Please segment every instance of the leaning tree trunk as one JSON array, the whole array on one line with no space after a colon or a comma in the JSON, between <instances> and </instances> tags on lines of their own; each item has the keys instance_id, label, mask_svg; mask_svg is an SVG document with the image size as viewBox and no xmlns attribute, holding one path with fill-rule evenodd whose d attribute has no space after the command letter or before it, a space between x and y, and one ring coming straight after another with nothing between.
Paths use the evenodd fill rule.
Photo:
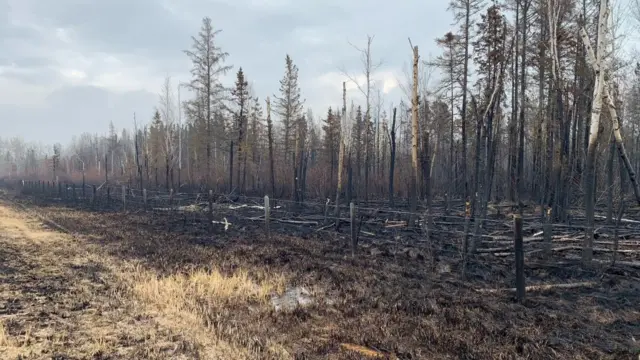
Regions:
<instances>
[{"instance_id":1,"label":"leaning tree trunk","mask_svg":"<svg viewBox=\"0 0 640 360\"><path fill-rule=\"evenodd\" d=\"M611 95L609 83L604 83L604 94L605 100L608 104L610 115L612 122L614 137L619 155L620 162L623 164L627 171L628 176L634 192L637 203L640 205L640 188L636 178L636 174L628 156L627 155L621 133L620 129L621 127L616 107Z\"/></svg>"},{"instance_id":2,"label":"leaning tree trunk","mask_svg":"<svg viewBox=\"0 0 640 360\"><path fill-rule=\"evenodd\" d=\"M588 147L587 152L585 175L585 207L587 223L582 258L587 265L591 262L593 254L594 229L595 185L595 164L599 132L599 121L600 119L605 78L605 63L603 60L604 50L607 45L606 36L606 23L608 16L608 0L601 0L600 7L600 15L598 27L598 40L597 55L594 68L596 75L595 80ZM588 51L591 44L585 42Z\"/></svg>"},{"instance_id":3,"label":"leaning tree trunk","mask_svg":"<svg viewBox=\"0 0 640 360\"><path fill-rule=\"evenodd\" d=\"M624 164L638 204L640 205L640 188L637 181L635 172L627 154L625 148L620 129L620 122L617 114L617 110L612 96L610 83L606 82L603 85L603 95L604 99L607 104L611 117L614 137L621 162ZM594 53L594 52L587 34L584 28L581 28L581 34L582 40L585 46L589 62L591 66L598 75L600 71L601 73L599 60ZM609 0L601 0L604 2Z\"/></svg>"}]
</instances>

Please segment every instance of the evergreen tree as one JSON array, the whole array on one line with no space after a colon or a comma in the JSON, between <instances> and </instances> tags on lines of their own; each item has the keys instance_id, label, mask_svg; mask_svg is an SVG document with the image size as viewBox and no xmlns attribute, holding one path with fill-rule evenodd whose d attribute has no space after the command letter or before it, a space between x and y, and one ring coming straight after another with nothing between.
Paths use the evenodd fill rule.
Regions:
<instances>
[{"instance_id":1,"label":"evergreen tree","mask_svg":"<svg viewBox=\"0 0 640 360\"><path fill-rule=\"evenodd\" d=\"M192 62L191 74L193 79L186 85L198 95L196 99L186 103L186 107L191 109L193 114L203 112L205 129L198 129L198 134L206 134L206 174L207 184L211 185L212 148L217 145L217 139L213 139L214 113L224 107L225 88L221 82L221 77L231 70L232 66L224 64L229 54L222 51L216 43L216 36L222 31L213 29L211 18L205 17L202 21L202 26L197 36L193 36L191 50L185 50L184 52Z\"/></svg>"},{"instance_id":2,"label":"evergreen tree","mask_svg":"<svg viewBox=\"0 0 640 360\"><path fill-rule=\"evenodd\" d=\"M291 156L292 149L291 144L295 129L296 122L302 114L303 105L304 101L301 97L300 89L298 83L298 68L293 62L288 53L285 58L285 73L283 77L280 81L280 97L275 96L275 111L281 117L283 129L284 157L285 163Z\"/></svg>"},{"instance_id":3,"label":"evergreen tree","mask_svg":"<svg viewBox=\"0 0 640 360\"><path fill-rule=\"evenodd\" d=\"M152 167L154 172L155 184L156 188L159 188L158 170L160 166L160 160L164 143L165 127L160 114L160 110L156 109L153 116L149 131L149 150L151 154L150 161Z\"/></svg>"},{"instance_id":4,"label":"evergreen tree","mask_svg":"<svg viewBox=\"0 0 640 360\"><path fill-rule=\"evenodd\" d=\"M250 147L252 168L253 169L252 182L255 191L256 180L256 176L261 177L260 173L261 171L261 165L264 158L263 151L267 149L267 146L265 133L264 114L259 98L257 97L251 99L251 108L250 123L248 131L248 138L247 143Z\"/></svg>"},{"instance_id":5,"label":"evergreen tree","mask_svg":"<svg viewBox=\"0 0 640 360\"><path fill-rule=\"evenodd\" d=\"M437 44L443 49L443 53L436 58L435 65L443 72L443 76L439 86L439 90L446 94L449 101L449 107L453 109L461 91L459 83L459 79L464 76L464 52L462 39L457 35L451 32L447 32L442 38L436 39ZM449 186L446 192L452 195L447 197L449 200L453 194L455 189L454 172L454 127L455 120L453 111L451 114L448 126L444 126L449 129L449 160L447 176ZM447 200L446 207L446 212L450 208ZM463 162L467 160L463 159Z\"/></svg>"},{"instance_id":6,"label":"evergreen tree","mask_svg":"<svg viewBox=\"0 0 640 360\"><path fill-rule=\"evenodd\" d=\"M326 160L330 167L330 180L332 185L338 162L338 158L340 139L340 114L334 114L332 108L329 106L326 119L323 120L324 124L322 128L324 132L324 144L323 146Z\"/></svg>"},{"instance_id":7,"label":"evergreen tree","mask_svg":"<svg viewBox=\"0 0 640 360\"><path fill-rule=\"evenodd\" d=\"M233 115L234 121L233 128L233 132L236 136L238 166L237 175L237 181L241 181L241 165L245 165L246 153L246 140L247 116L250 97L249 95L248 82L245 77L241 66L237 72L235 86L231 91L235 108ZM230 159L231 164L230 168L232 169L233 165L233 151L234 147L232 139ZM233 180L229 186L233 187ZM232 174L230 173L230 179L232 179Z\"/></svg>"},{"instance_id":8,"label":"evergreen tree","mask_svg":"<svg viewBox=\"0 0 640 360\"><path fill-rule=\"evenodd\" d=\"M468 88L469 68L468 64L470 56L469 51L469 46L472 40L470 34L473 24L473 17L479 12L483 5L484 0L451 0L449 8L453 13L455 21L461 26L461 34L463 51L463 72L461 77L462 87L461 123L462 145L462 176L464 183L464 195L466 199L470 195L467 176L467 131L466 127L467 121L467 108Z\"/></svg>"}]
</instances>

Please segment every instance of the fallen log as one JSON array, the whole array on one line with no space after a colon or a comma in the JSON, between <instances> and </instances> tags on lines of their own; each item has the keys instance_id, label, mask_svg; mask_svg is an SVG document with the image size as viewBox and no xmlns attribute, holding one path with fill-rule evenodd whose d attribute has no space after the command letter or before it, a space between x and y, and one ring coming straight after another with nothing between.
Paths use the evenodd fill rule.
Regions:
<instances>
[{"instance_id":1,"label":"fallen log","mask_svg":"<svg viewBox=\"0 0 640 360\"><path fill-rule=\"evenodd\" d=\"M640 224L640 221L629 219L622 218L621 220L620 218L620 222L622 222L634 224ZM598 215L594 215L595 218L602 219L607 219L607 217L605 216Z\"/></svg>"},{"instance_id":2,"label":"fallen log","mask_svg":"<svg viewBox=\"0 0 640 360\"><path fill-rule=\"evenodd\" d=\"M219 204L222 205L218 207L223 208L225 207L231 210L237 210L247 208L247 209L264 210L264 206L258 205L251 205L247 204L233 205L229 204L228 206L224 206L223 204ZM274 206L270 208L274 209L280 209L283 207L278 205L279 206Z\"/></svg>"},{"instance_id":3,"label":"fallen log","mask_svg":"<svg viewBox=\"0 0 640 360\"><path fill-rule=\"evenodd\" d=\"M618 266L622 265L623 266L627 266L640 269L640 261L616 261L616 265ZM610 264L611 262L612 261L608 260L593 259L592 262L603 264ZM579 256L567 256L564 258L568 259L573 260L579 260L582 258Z\"/></svg>"},{"instance_id":4,"label":"fallen log","mask_svg":"<svg viewBox=\"0 0 640 360\"><path fill-rule=\"evenodd\" d=\"M325 230L329 228L331 228L335 226L335 222L332 223L324 226L323 226L315 230L315 232L317 232Z\"/></svg>"},{"instance_id":5,"label":"fallen log","mask_svg":"<svg viewBox=\"0 0 640 360\"><path fill-rule=\"evenodd\" d=\"M299 225L314 225L316 226L320 224L316 221L295 220L283 219L272 219L275 221L282 223L294 224Z\"/></svg>"},{"instance_id":6,"label":"fallen log","mask_svg":"<svg viewBox=\"0 0 640 360\"><path fill-rule=\"evenodd\" d=\"M597 282L588 282L569 283L555 284L547 284L535 285L525 286L525 292L546 291L556 289L563 289L585 287L589 287L597 285ZM476 289L477 292L484 293L489 293L512 292L516 292L516 288L509 288L489 289L486 288L482 289Z\"/></svg>"},{"instance_id":7,"label":"fallen log","mask_svg":"<svg viewBox=\"0 0 640 360\"><path fill-rule=\"evenodd\" d=\"M632 254L640 254L640 250L624 249L618 249L617 251L612 249L602 248L593 248L593 252L597 252L610 253L614 252ZM562 252L560 251L577 250L582 250L582 246L570 245L569 246L565 246L552 249L553 251L557 251Z\"/></svg>"}]
</instances>

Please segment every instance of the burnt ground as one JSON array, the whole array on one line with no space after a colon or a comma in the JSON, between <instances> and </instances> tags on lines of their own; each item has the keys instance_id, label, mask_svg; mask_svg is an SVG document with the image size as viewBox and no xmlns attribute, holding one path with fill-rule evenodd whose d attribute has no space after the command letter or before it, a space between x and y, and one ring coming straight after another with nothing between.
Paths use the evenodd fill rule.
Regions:
<instances>
[{"instance_id":1,"label":"burnt ground","mask_svg":"<svg viewBox=\"0 0 640 360\"><path fill-rule=\"evenodd\" d=\"M186 224L174 214L133 211L128 213L87 211L5 197L0 206L0 358L42 359L344 359L381 358L418 359L637 359L640 349L640 271L630 266L600 266L587 268L562 258L531 262L526 271L528 284L575 284L571 287L529 290L525 304L515 303L512 291L498 289L513 286L513 258L487 253L470 260L465 278L461 278L459 252L365 239L356 257L352 257L346 236L321 231L289 236L275 231L269 239L259 224L248 222L229 231L217 229L211 234L205 224ZM294 286L305 287L314 303L289 311L274 311L271 298Z\"/></svg>"}]
</instances>

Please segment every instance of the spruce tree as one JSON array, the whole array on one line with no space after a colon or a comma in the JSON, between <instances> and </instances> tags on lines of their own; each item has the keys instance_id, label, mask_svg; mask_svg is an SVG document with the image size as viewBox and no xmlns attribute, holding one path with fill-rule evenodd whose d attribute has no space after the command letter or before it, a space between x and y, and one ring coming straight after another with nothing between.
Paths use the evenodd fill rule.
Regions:
<instances>
[{"instance_id":1,"label":"spruce tree","mask_svg":"<svg viewBox=\"0 0 640 360\"><path fill-rule=\"evenodd\" d=\"M211 18L205 17L202 21L201 29L197 35L192 37L192 49L183 51L192 62L191 74L193 79L186 86L198 95L195 100L186 103L187 108L191 108L193 113L199 113L201 108L204 116L204 122L205 129L198 129L206 135L206 176L207 185L211 186L212 142L214 147L217 143L213 136L213 114L223 108L226 90L221 81L221 77L231 70L232 66L224 64L229 55L217 46L216 37L221 31L213 28Z\"/></svg>"},{"instance_id":2,"label":"spruce tree","mask_svg":"<svg viewBox=\"0 0 640 360\"><path fill-rule=\"evenodd\" d=\"M330 180L331 188L333 188L334 178L338 164L338 157L340 142L340 114L334 114L332 108L329 107L326 118L322 127L324 134L324 149L326 161L329 163L330 171Z\"/></svg>"},{"instance_id":3,"label":"spruce tree","mask_svg":"<svg viewBox=\"0 0 640 360\"><path fill-rule=\"evenodd\" d=\"M235 85L231 92L235 108L233 114L233 118L234 122L233 127L233 132L237 141L237 155L238 163L236 180L240 183L241 177L241 165L244 165L244 158L246 158L245 150L246 146L246 139L247 117L250 97L248 87L248 82L245 78L242 68L240 67L237 73ZM233 159L233 136L232 138L230 160L232 169ZM229 175L231 181L233 178L231 172ZM229 186L233 187L233 180Z\"/></svg>"},{"instance_id":4,"label":"spruce tree","mask_svg":"<svg viewBox=\"0 0 640 360\"><path fill-rule=\"evenodd\" d=\"M293 150L291 144L293 139L296 122L302 114L304 100L302 101L300 89L298 83L298 68L293 62L292 58L287 54L285 58L285 73L283 77L280 81L280 96L274 96L275 100L274 108L277 114L281 117L283 129L284 157L285 162L289 159Z\"/></svg>"},{"instance_id":5,"label":"spruce tree","mask_svg":"<svg viewBox=\"0 0 640 360\"><path fill-rule=\"evenodd\" d=\"M484 0L452 0L448 8L453 12L455 21L461 26L461 34L463 51L464 55L463 60L463 73L461 77L462 83L461 127L462 141L462 176L464 183L464 195L466 199L470 194L468 185L467 172L467 132L466 128L467 120L467 110L468 88L469 68L468 64L470 56L469 51L470 42L472 41L470 32L473 25L473 16L477 14L482 7Z\"/></svg>"}]
</instances>

